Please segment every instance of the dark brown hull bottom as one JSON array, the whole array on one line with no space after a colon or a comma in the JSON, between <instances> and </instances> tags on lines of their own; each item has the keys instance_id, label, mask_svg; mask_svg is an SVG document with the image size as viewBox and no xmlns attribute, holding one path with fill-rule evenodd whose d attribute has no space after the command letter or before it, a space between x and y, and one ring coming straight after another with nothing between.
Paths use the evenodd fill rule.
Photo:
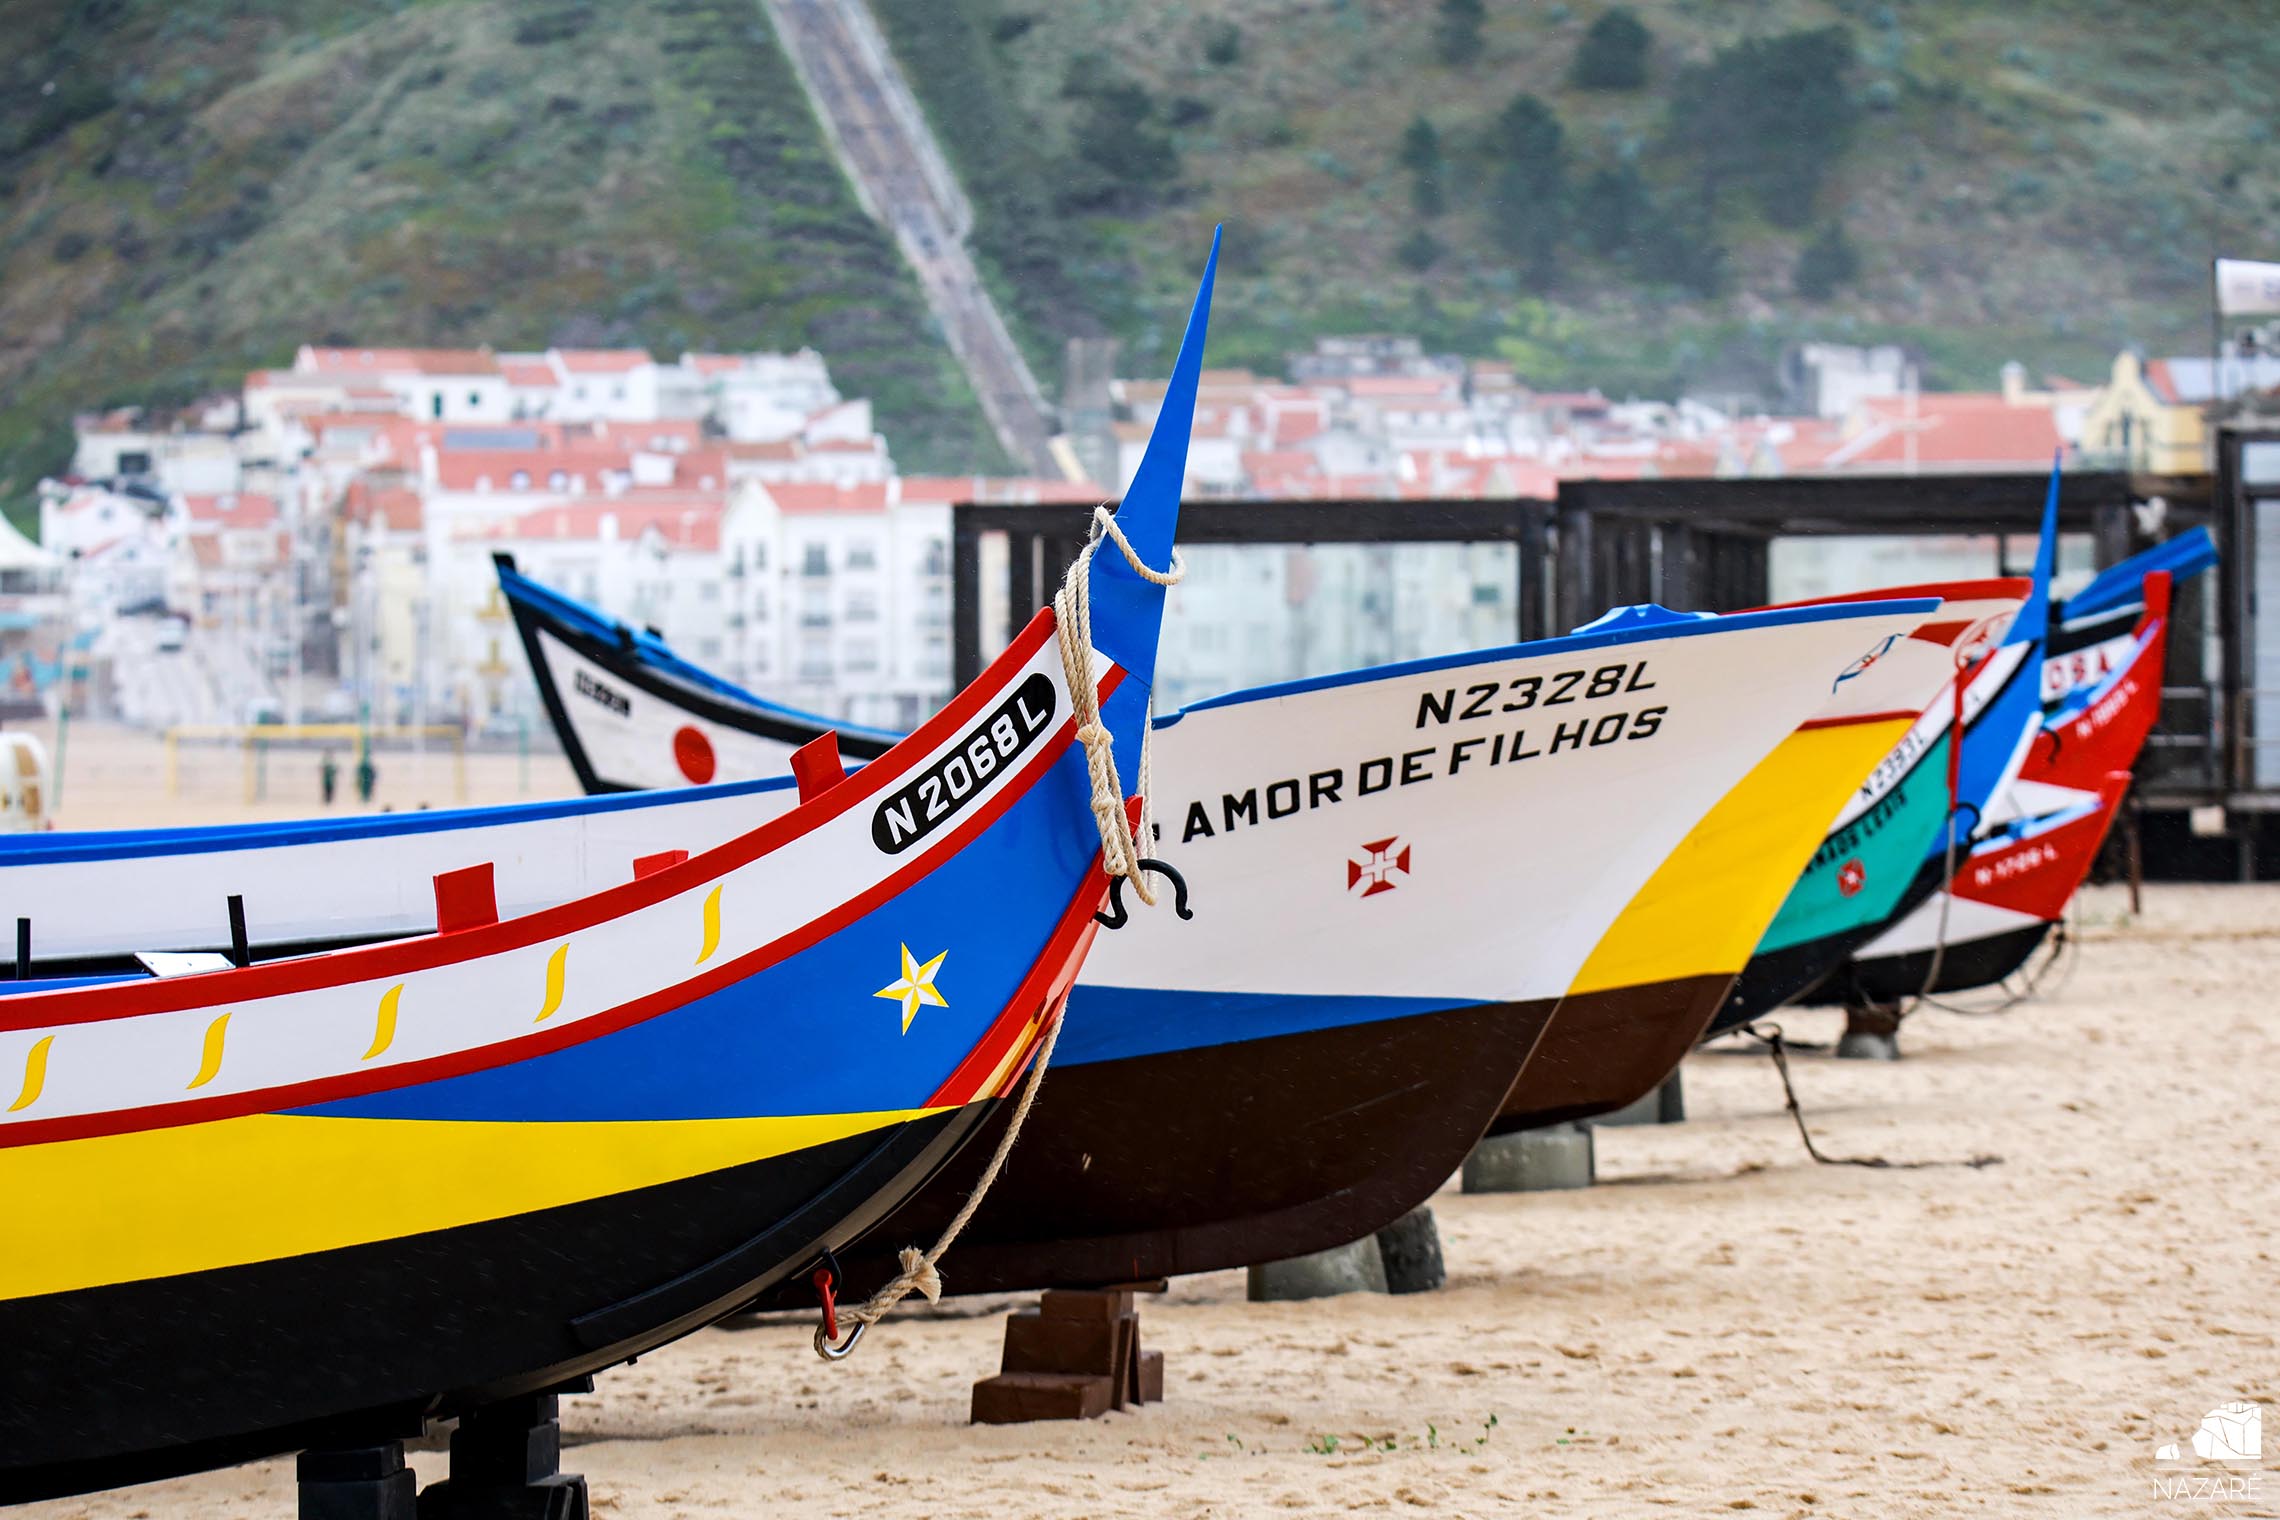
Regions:
<instances>
[{"instance_id":1,"label":"dark brown hull bottom","mask_svg":"<svg viewBox=\"0 0 2280 1520\"><path fill-rule=\"evenodd\" d=\"M1675 1071L1726 999L1735 974L1723 973L1566 996L1487 1131L1497 1135L1594 1117L1620 1109L1650 1093Z\"/></svg>"},{"instance_id":2,"label":"dark brown hull bottom","mask_svg":"<svg viewBox=\"0 0 2280 1520\"><path fill-rule=\"evenodd\" d=\"M976 1293L1113 1284L1249 1265L1343 1245L1387 1225L1430 1196L1463 1162L1550 1019L1553 1001L1483 1005L1212 1046L1052 1069L1003 1172L942 1266L947 1292ZM931 1245L975 1183L1011 1114L1008 1102L935 1178L841 1258L849 1293L866 1293L893 1273L897 1249ZM789 1282L756 1308L812 1307L812 1296Z\"/></svg>"}]
</instances>

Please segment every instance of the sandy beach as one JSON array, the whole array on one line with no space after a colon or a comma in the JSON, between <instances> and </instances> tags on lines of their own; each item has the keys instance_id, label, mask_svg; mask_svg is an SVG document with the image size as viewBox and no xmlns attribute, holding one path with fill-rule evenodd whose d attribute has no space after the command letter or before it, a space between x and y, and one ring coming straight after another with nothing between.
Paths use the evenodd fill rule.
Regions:
<instances>
[{"instance_id":1,"label":"sandy beach","mask_svg":"<svg viewBox=\"0 0 2280 1520\"><path fill-rule=\"evenodd\" d=\"M2280 1279L2275 1141L2264 1116L2280 1054L2268 1011L2280 954L2280 888L2154 887L2136 920L2118 888L2084 894L2078 960L2041 998L1997 1018L1928 1011L1907 1024L1901 1065L1841 1063L1808 1048L1794 1062L1800 1095L1825 1152L1931 1162L1995 1153L1999 1166L1877 1170L1814 1164L1798 1144L1771 1063L1754 1048L1711 1049L1687 1063L1685 1124L1599 1133L1600 1187L1578 1193L1436 1198L1451 1279L1442 1293L1254 1306L1239 1272L1182 1280L1143 1304L1144 1341L1167 1354L1167 1402L1084 1425L967 1426L969 1384L995 1370L1007 1298L955 1303L890 1321L844 1366L817 1362L803 1321L715 1328L610 1374L566 1407L567 1466L590 1479L596 1513L624 1520L707 1515L954 1517L1390 1512L1593 1516L1728 1510L1800 1515L2280 1513L2280 1462L2208 1471L2255 1477L2253 1497L2189 1501L2158 1496L2156 1445L2189 1439L2205 1411L2230 1399L2280 1400L2272 1292ZM290 1461L25 1509L33 1520L291 1516ZM1782 1020L1796 1040L1827 1043L1835 1016L1794 1012Z\"/></svg>"}]
</instances>

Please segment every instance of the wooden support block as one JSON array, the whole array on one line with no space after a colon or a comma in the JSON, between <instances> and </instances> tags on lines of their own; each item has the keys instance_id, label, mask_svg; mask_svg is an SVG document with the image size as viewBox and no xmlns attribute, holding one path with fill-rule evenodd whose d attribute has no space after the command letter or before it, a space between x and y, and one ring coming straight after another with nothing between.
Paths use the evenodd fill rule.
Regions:
<instances>
[{"instance_id":1,"label":"wooden support block","mask_svg":"<svg viewBox=\"0 0 2280 1520\"><path fill-rule=\"evenodd\" d=\"M1137 1403L1138 1316L1128 1314L1115 1322L1114 1367L1111 1375L1112 1407L1120 1410Z\"/></svg>"},{"instance_id":2,"label":"wooden support block","mask_svg":"<svg viewBox=\"0 0 2280 1520\"><path fill-rule=\"evenodd\" d=\"M1128 1289L1081 1290L1048 1289L1040 1294L1039 1312L1047 1318L1074 1318L1110 1322L1134 1312L1132 1292Z\"/></svg>"},{"instance_id":3,"label":"wooden support block","mask_svg":"<svg viewBox=\"0 0 2280 1520\"><path fill-rule=\"evenodd\" d=\"M1048 1317L1037 1310L1021 1310L1007 1318L1002 1370L1009 1372L1055 1372L1113 1376L1117 1369L1121 1322L1071 1317Z\"/></svg>"},{"instance_id":4,"label":"wooden support block","mask_svg":"<svg viewBox=\"0 0 2280 1520\"><path fill-rule=\"evenodd\" d=\"M1008 1315L1001 1373L975 1385L972 1419L974 1423L1001 1423L1045 1419L1081 1419L1163 1398L1163 1357L1140 1350L1139 1319L1132 1305L1133 1291L1148 1291L1148 1285L1135 1284L1100 1290L1046 1290L1037 1308Z\"/></svg>"},{"instance_id":5,"label":"wooden support block","mask_svg":"<svg viewBox=\"0 0 2280 1520\"><path fill-rule=\"evenodd\" d=\"M1095 1419L1111 1408L1112 1386L1108 1378L1094 1375L1034 1372L1005 1372L974 1385L970 1423L1004 1424L1043 1420Z\"/></svg>"}]
</instances>

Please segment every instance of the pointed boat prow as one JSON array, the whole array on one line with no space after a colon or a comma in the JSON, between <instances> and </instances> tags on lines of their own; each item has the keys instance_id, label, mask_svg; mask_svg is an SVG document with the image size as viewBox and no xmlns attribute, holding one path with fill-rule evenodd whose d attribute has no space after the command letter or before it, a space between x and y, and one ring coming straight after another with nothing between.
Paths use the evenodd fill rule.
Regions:
<instances>
[{"instance_id":1,"label":"pointed boat prow","mask_svg":"<svg viewBox=\"0 0 2280 1520\"><path fill-rule=\"evenodd\" d=\"M1160 573L1170 568L1222 233L1215 229L1212 246L1161 407L1140 466L1115 515L1115 522L1141 563ZM1103 542L1091 558L1090 593L1093 646L1125 672L1125 679L1103 708L1103 720L1114 741L1120 784L1126 796L1136 795L1140 740L1146 721L1166 588L1137 574L1114 542Z\"/></svg>"}]
</instances>

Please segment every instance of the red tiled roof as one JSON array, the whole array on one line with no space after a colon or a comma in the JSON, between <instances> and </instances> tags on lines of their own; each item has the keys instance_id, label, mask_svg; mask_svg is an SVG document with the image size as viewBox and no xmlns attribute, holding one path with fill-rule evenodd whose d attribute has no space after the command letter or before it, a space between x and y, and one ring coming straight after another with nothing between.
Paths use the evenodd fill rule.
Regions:
<instances>
[{"instance_id":1,"label":"red tiled roof","mask_svg":"<svg viewBox=\"0 0 2280 1520\"><path fill-rule=\"evenodd\" d=\"M395 532L417 532L424 524L424 501L417 491L401 486L382 486L360 476L350 482L342 497L342 515L352 521L378 525Z\"/></svg>"},{"instance_id":2,"label":"red tiled roof","mask_svg":"<svg viewBox=\"0 0 2280 1520\"><path fill-rule=\"evenodd\" d=\"M885 482L865 482L844 486L822 482L783 482L767 484L764 489L785 514L819 514L841 512L868 512L884 510L888 504L889 488Z\"/></svg>"},{"instance_id":3,"label":"red tiled roof","mask_svg":"<svg viewBox=\"0 0 2280 1520\"><path fill-rule=\"evenodd\" d=\"M804 456L805 446L796 437L777 441L763 442L731 442L725 446L728 457L734 460L771 460L794 461Z\"/></svg>"},{"instance_id":4,"label":"red tiled roof","mask_svg":"<svg viewBox=\"0 0 2280 1520\"><path fill-rule=\"evenodd\" d=\"M653 362L652 357L645 349L602 350L554 349L549 352L567 370L574 373L622 373Z\"/></svg>"},{"instance_id":5,"label":"red tiled roof","mask_svg":"<svg viewBox=\"0 0 2280 1520\"><path fill-rule=\"evenodd\" d=\"M1243 451L1240 456L1240 464L1245 474L1254 477L1267 474L1310 475L1319 473L1318 463L1311 453L1298 450L1277 451Z\"/></svg>"},{"instance_id":6,"label":"red tiled roof","mask_svg":"<svg viewBox=\"0 0 2280 1520\"><path fill-rule=\"evenodd\" d=\"M653 528L677 548L711 553L719 548L723 503L720 497L680 491L629 492L621 497L550 506L534 510L489 530L489 537L534 540L599 538L605 518L614 522L618 539L632 539Z\"/></svg>"},{"instance_id":7,"label":"red tiled roof","mask_svg":"<svg viewBox=\"0 0 2280 1520\"><path fill-rule=\"evenodd\" d=\"M2053 412L2045 406L2009 406L2000 395L1985 393L1920 393L1915 399L1914 416L1909 415L1907 398L1876 398L1862 403L1862 411L1871 419L1867 427L1822 457L1822 467L1861 470L1913 464L1937 468L1982 465L2046 466L2061 443Z\"/></svg>"},{"instance_id":8,"label":"red tiled roof","mask_svg":"<svg viewBox=\"0 0 2280 1520\"><path fill-rule=\"evenodd\" d=\"M405 349L312 348L308 350L313 372L326 375L411 373L455 376L497 374L499 365L491 353L478 349Z\"/></svg>"},{"instance_id":9,"label":"red tiled roof","mask_svg":"<svg viewBox=\"0 0 2280 1520\"><path fill-rule=\"evenodd\" d=\"M266 494L249 492L214 495L186 495L181 499L193 525L235 529L265 528L275 523L278 515L275 499Z\"/></svg>"},{"instance_id":10,"label":"red tiled roof","mask_svg":"<svg viewBox=\"0 0 2280 1520\"><path fill-rule=\"evenodd\" d=\"M500 369L511 386L523 388L552 388L559 385L559 378L550 365L542 359L513 358L500 361Z\"/></svg>"}]
</instances>

